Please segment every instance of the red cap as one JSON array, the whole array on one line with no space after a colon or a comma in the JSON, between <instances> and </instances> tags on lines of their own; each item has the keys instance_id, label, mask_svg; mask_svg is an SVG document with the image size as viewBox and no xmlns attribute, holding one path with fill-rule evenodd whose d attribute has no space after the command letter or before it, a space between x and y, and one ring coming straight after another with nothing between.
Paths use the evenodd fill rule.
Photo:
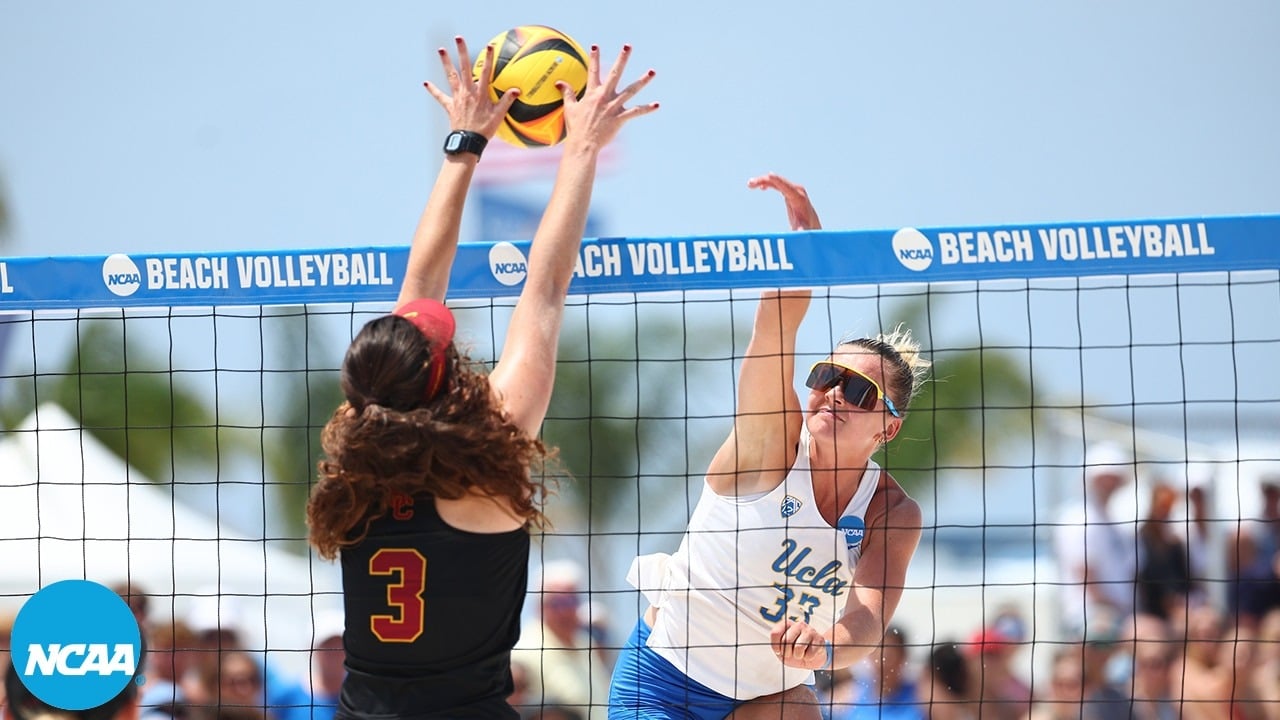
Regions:
<instances>
[{"instance_id":1,"label":"red cap","mask_svg":"<svg viewBox=\"0 0 1280 720\"><path fill-rule=\"evenodd\" d=\"M456 330L456 323L453 314L443 303L431 298L423 298L408 302L395 310L395 314L407 320L417 327L429 343L432 355L429 367L429 377L426 394L427 399L434 397L442 384L446 367L444 352L452 341Z\"/></svg>"},{"instance_id":2,"label":"red cap","mask_svg":"<svg viewBox=\"0 0 1280 720\"><path fill-rule=\"evenodd\" d=\"M997 628L989 627L974 632L967 643L968 655L975 656L993 654L998 653L1012 649L1010 638Z\"/></svg>"}]
</instances>

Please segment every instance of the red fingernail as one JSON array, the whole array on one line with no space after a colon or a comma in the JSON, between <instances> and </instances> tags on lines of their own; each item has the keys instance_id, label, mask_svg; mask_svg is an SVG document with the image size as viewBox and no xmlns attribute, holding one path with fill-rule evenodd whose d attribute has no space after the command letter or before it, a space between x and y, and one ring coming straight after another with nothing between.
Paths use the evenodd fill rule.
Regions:
<instances>
[{"instance_id":1,"label":"red fingernail","mask_svg":"<svg viewBox=\"0 0 1280 720\"><path fill-rule=\"evenodd\" d=\"M447 51L442 47L438 49L438 53L442 56L443 56L447 55Z\"/></svg>"},{"instance_id":2,"label":"red fingernail","mask_svg":"<svg viewBox=\"0 0 1280 720\"><path fill-rule=\"evenodd\" d=\"M425 88L429 88L430 87L430 83L425 81L424 80L423 85Z\"/></svg>"},{"instance_id":3,"label":"red fingernail","mask_svg":"<svg viewBox=\"0 0 1280 720\"><path fill-rule=\"evenodd\" d=\"M652 106L654 109L658 109L660 106L658 102L654 102L653 104L652 102Z\"/></svg>"},{"instance_id":4,"label":"red fingernail","mask_svg":"<svg viewBox=\"0 0 1280 720\"><path fill-rule=\"evenodd\" d=\"M463 37L459 35L460 36L455 36L455 42L459 43L463 42Z\"/></svg>"},{"instance_id":5,"label":"red fingernail","mask_svg":"<svg viewBox=\"0 0 1280 720\"><path fill-rule=\"evenodd\" d=\"M591 44L590 50L593 52L598 52L599 48L598 49L598 45L593 44L592 46Z\"/></svg>"},{"instance_id":6,"label":"red fingernail","mask_svg":"<svg viewBox=\"0 0 1280 720\"><path fill-rule=\"evenodd\" d=\"M624 52L630 52L632 47L628 44L624 44L623 49Z\"/></svg>"},{"instance_id":7,"label":"red fingernail","mask_svg":"<svg viewBox=\"0 0 1280 720\"><path fill-rule=\"evenodd\" d=\"M650 78L656 75L656 71L652 69L650 69L647 74Z\"/></svg>"}]
</instances>

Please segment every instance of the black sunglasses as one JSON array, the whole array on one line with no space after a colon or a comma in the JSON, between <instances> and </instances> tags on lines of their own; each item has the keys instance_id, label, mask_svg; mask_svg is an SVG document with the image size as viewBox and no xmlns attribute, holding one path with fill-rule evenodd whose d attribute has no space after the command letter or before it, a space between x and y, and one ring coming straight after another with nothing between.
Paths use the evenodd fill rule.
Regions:
<instances>
[{"instance_id":1,"label":"black sunglasses","mask_svg":"<svg viewBox=\"0 0 1280 720\"><path fill-rule=\"evenodd\" d=\"M874 411L878 401L883 400L885 407L895 417L901 418L901 415L892 401L883 391L876 382L859 371L832 361L819 361L812 366L805 382L807 387L822 392L826 392L839 385L845 400L864 411Z\"/></svg>"}]
</instances>

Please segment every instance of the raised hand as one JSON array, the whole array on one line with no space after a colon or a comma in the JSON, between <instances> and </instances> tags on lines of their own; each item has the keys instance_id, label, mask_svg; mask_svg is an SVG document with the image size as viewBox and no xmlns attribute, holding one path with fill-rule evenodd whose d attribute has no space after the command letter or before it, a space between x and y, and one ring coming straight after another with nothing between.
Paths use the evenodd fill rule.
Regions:
<instances>
[{"instance_id":1,"label":"raised hand","mask_svg":"<svg viewBox=\"0 0 1280 720\"><path fill-rule=\"evenodd\" d=\"M454 39L457 45L458 62L456 66L444 47L438 50L449 88L448 94L437 86L430 83L423 83L427 90L446 111L449 116L451 129L477 132L491 139L520 92L518 88L509 88L496 103L491 99L490 70L494 60L495 48L491 45L486 46L478 78L473 80L471 70L472 62L464 39L460 35Z\"/></svg>"},{"instance_id":2,"label":"raised hand","mask_svg":"<svg viewBox=\"0 0 1280 720\"><path fill-rule=\"evenodd\" d=\"M651 68L640 78L619 91L618 87L631 52L631 45L624 45L617 60L602 81L598 46L592 45L589 52L587 85L582 98L577 98L572 87L563 82L556 83L564 98L564 109L567 132L566 143L600 147L611 141L625 122L658 109L659 104L655 102L627 108L626 104L653 79L656 73Z\"/></svg>"},{"instance_id":3,"label":"raised hand","mask_svg":"<svg viewBox=\"0 0 1280 720\"><path fill-rule=\"evenodd\" d=\"M756 189L774 189L782 194L785 202L789 221L792 230L808 230L821 229L821 222L803 186L794 183L774 173L770 173L748 180L748 187Z\"/></svg>"}]
</instances>

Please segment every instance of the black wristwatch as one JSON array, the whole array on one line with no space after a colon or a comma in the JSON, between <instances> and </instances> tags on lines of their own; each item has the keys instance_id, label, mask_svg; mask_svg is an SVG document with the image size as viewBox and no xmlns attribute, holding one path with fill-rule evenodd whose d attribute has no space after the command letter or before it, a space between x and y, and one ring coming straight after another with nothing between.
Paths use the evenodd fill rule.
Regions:
<instances>
[{"instance_id":1,"label":"black wristwatch","mask_svg":"<svg viewBox=\"0 0 1280 720\"><path fill-rule=\"evenodd\" d=\"M489 140L482 135L475 132L464 130L454 130L447 135L443 146L444 154L453 155L466 152L472 153L480 157Z\"/></svg>"}]
</instances>

